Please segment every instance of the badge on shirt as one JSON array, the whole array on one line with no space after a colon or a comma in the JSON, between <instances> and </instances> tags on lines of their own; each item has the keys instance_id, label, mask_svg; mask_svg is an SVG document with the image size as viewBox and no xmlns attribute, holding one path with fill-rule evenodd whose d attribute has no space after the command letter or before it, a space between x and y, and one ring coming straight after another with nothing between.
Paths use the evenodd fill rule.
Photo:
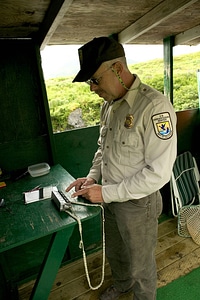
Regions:
<instances>
[{"instance_id":1,"label":"badge on shirt","mask_svg":"<svg viewBox=\"0 0 200 300\"><path fill-rule=\"evenodd\" d=\"M133 127L133 120L134 118L132 114L127 114L124 124L124 127L128 129L129 129Z\"/></svg>"},{"instance_id":2,"label":"badge on shirt","mask_svg":"<svg viewBox=\"0 0 200 300\"><path fill-rule=\"evenodd\" d=\"M173 130L172 125L170 114L168 112L164 112L164 113L157 114L152 116L152 119L154 130L157 136L162 139L167 139L171 138L173 134Z\"/></svg>"}]
</instances>

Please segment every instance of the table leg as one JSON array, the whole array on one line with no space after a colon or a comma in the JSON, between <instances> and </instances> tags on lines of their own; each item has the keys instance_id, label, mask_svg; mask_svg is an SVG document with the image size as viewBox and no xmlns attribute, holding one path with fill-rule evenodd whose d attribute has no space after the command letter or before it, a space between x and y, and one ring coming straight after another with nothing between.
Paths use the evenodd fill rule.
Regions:
<instances>
[{"instance_id":1,"label":"table leg","mask_svg":"<svg viewBox=\"0 0 200 300\"><path fill-rule=\"evenodd\" d=\"M49 294L61 263L67 247L75 225L72 225L72 226L54 233L50 242L50 244L46 254L42 265L40 271L38 275L33 289L30 298L30 300L44 300L48 299Z\"/></svg>"}]
</instances>

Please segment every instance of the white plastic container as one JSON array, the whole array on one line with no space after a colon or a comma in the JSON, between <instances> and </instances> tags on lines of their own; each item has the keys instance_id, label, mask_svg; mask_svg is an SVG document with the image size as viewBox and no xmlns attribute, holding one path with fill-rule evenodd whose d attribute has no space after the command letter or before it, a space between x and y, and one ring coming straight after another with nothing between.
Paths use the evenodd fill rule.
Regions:
<instances>
[{"instance_id":1,"label":"white plastic container","mask_svg":"<svg viewBox=\"0 0 200 300\"><path fill-rule=\"evenodd\" d=\"M48 174L50 171L50 166L46 163L40 163L38 164L32 165L28 167L28 171L31 176L34 177L42 176Z\"/></svg>"}]
</instances>

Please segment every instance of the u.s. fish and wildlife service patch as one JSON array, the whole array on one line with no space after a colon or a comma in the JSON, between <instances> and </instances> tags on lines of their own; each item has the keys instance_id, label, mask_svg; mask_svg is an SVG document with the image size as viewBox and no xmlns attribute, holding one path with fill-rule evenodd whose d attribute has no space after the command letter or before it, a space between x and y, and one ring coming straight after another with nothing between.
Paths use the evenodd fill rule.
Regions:
<instances>
[{"instance_id":1,"label":"u.s. fish and wildlife service patch","mask_svg":"<svg viewBox=\"0 0 200 300\"><path fill-rule=\"evenodd\" d=\"M168 139L172 137L173 133L173 129L170 114L167 112L163 112L165 113L160 113L152 116L152 120L155 133L159 138L164 139Z\"/></svg>"}]
</instances>

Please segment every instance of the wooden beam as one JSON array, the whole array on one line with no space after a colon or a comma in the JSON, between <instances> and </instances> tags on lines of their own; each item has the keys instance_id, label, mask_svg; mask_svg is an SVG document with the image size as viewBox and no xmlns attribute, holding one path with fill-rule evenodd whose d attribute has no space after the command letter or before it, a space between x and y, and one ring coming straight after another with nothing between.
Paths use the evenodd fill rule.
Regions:
<instances>
[{"instance_id":1,"label":"wooden beam","mask_svg":"<svg viewBox=\"0 0 200 300\"><path fill-rule=\"evenodd\" d=\"M118 39L120 43L127 43L135 39L146 32L153 28L159 24L175 14L176 14L197 1L198 0L181 0L177 1L171 0L166 0L162 2L157 6L135 22L131 25L118 34Z\"/></svg>"},{"instance_id":2,"label":"wooden beam","mask_svg":"<svg viewBox=\"0 0 200 300\"><path fill-rule=\"evenodd\" d=\"M200 25L199 25L195 27L190 29L175 36L175 42L174 46L180 45L181 44L188 43L188 42L200 37Z\"/></svg>"},{"instance_id":3,"label":"wooden beam","mask_svg":"<svg viewBox=\"0 0 200 300\"><path fill-rule=\"evenodd\" d=\"M39 32L38 39L39 45L42 51L54 33L70 6L73 1L74 0L53 0L46 14Z\"/></svg>"}]
</instances>

